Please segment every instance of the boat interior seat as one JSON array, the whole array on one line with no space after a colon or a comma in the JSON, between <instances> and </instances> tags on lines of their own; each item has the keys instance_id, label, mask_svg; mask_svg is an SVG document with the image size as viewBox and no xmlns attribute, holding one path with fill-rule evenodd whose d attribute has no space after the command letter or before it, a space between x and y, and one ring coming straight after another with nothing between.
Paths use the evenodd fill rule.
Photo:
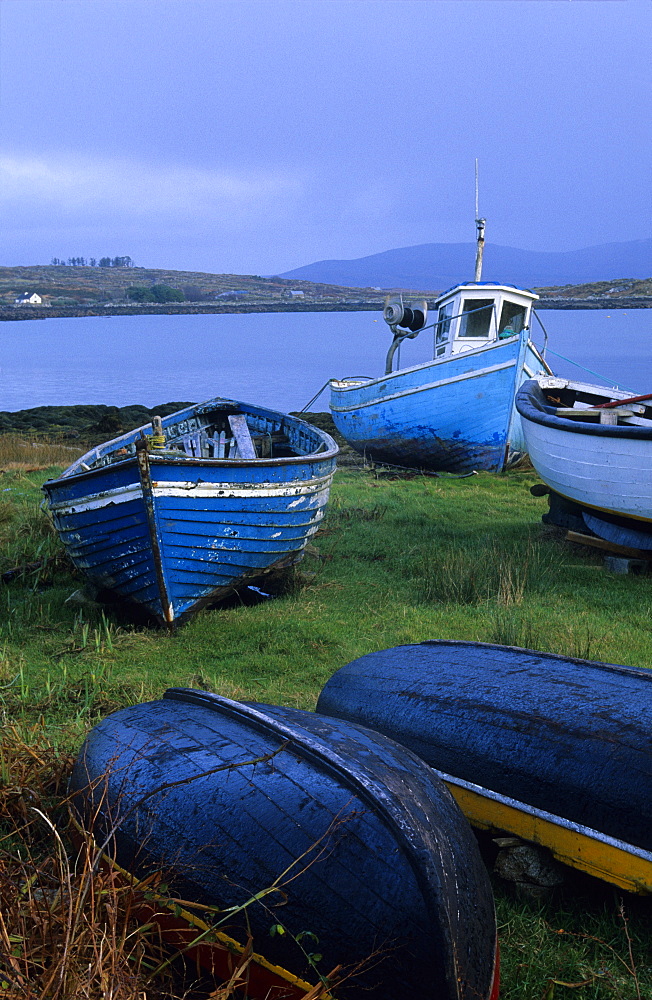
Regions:
<instances>
[{"instance_id":1,"label":"boat interior seat","mask_svg":"<svg viewBox=\"0 0 652 1000\"><path fill-rule=\"evenodd\" d=\"M254 439L243 414L230 414L228 418L228 429L218 431L216 427L202 429L183 436L178 440L186 455L193 458L236 459L249 459L254 460L259 457Z\"/></svg>"}]
</instances>

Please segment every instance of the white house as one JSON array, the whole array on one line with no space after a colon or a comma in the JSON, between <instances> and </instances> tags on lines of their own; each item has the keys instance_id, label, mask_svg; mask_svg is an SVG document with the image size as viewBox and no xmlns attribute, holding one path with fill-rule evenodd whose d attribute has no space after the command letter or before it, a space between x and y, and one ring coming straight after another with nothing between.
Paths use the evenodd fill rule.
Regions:
<instances>
[{"instance_id":1,"label":"white house","mask_svg":"<svg viewBox=\"0 0 652 1000\"><path fill-rule=\"evenodd\" d=\"M300 290L290 290L290 293L289 293L292 298L303 298L305 294L304 291Z\"/></svg>"},{"instance_id":2,"label":"white house","mask_svg":"<svg viewBox=\"0 0 652 1000\"><path fill-rule=\"evenodd\" d=\"M29 293L25 292L19 297L15 299L15 305L24 305L28 304L33 305L38 305L42 304L42 297L36 293Z\"/></svg>"}]
</instances>

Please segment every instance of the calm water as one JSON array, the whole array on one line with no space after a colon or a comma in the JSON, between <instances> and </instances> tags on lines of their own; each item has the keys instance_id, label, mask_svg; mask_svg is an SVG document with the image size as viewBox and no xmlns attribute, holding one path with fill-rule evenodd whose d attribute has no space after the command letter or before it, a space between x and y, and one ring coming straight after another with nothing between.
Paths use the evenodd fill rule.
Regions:
<instances>
[{"instance_id":1,"label":"calm water","mask_svg":"<svg viewBox=\"0 0 652 1000\"><path fill-rule=\"evenodd\" d=\"M150 406L173 400L198 401L221 395L285 410L297 410L304 406L331 376L381 375L390 338L389 330L377 312L323 313L105 317L0 323L0 410L17 410L36 406L93 403L124 405L138 403ZM557 373L622 387L637 393L652 392L652 310L540 311L549 335L549 349L603 375L600 380L550 353L547 359ZM401 367L430 359L433 335L428 331L402 345ZM327 410L328 394L324 393L311 408ZM543 335L535 322L533 339L540 344Z\"/></svg>"}]
</instances>

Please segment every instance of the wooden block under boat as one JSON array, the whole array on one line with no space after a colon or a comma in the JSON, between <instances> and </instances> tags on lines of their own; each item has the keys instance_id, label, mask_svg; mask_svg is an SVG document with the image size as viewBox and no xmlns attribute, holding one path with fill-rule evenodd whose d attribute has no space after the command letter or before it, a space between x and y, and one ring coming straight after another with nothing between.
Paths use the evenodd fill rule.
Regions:
<instances>
[{"instance_id":1,"label":"wooden block under boat","mask_svg":"<svg viewBox=\"0 0 652 1000\"><path fill-rule=\"evenodd\" d=\"M599 537L569 530L565 536L566 540L574 543L596 548L614 554L626 557L647 560L652 560L652 550L645 550L613 543Z\"/></svg>"}]
</instances>

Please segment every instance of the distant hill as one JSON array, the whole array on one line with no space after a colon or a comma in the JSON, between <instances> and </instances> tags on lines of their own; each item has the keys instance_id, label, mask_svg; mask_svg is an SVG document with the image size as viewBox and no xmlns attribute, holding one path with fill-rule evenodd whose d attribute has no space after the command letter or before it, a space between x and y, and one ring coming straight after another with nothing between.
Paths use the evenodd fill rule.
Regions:
<instances>
[{"instance_id":1,"label":"distant hill","mask_svg":"<svg viewBox=\"0 0 652 1000\"><path fill-rule=\"evenodd\" d=\"M218 274L131 267L106 267L47 265L0 267L0 322L67 317L216 313L374 310L382 308L387 288L406 288L416 290L433 300L438 293L469 276L468 259L473 265L474 249L472 244L445 245L448 268L453 260L459 259L459 270L441 273L425 268L422 280L415 268L391 271L358 287L350 281L369 279L369 275L352 276L348 284L336 284L324 279L320 282L301 277L300 272L320 269L319 263L292 273L294 277ZM645 270L648 279L636 279L634 264L626 263L619 269L609 267L610 280L576 283L561 280L545 286L514 266L501 268L491 266L492 250L526 256L525 252L490 247L483 277L488 280L493 277L534 289L541 294L540 308L610 308L615 301L627 308L652 307L652 266ZM184 301L164 302L132 301L129 288L146 289L157 284L165 284L183 293ZM388 252L357 261L330 262L334 265L352 267L371 261L441 248L435 244ZM16 305L16 298L26 292L36 292L43 298L40 305ZM613 270L625 271L626 278L615 278ZM634 244L614 244L618 248Z\"/></svg>"},{"instance_id":2,"label":"distant hill","mask_svg":"<svg viewBox=\"0 0 652 1000\"><path fill-rule=\"evenodd\" d=\"M329 283L349 287L401 288L426 290L447 288L459 282L474 279L475 243L444 244L432 243L391 250L353 260L324 260L286 272L279 276L287 279ZM507 282L527 287L556 286L609 280L619 278L642 279L652 277L652 239L606 244L568 252L540 252L523 250L486 243L482 280Z\"/></svg>"},{"instance_id":3,"label":"distant hill","mask_svg":"<svg viewBox=\"0 0 652 1000\"><path fill-rule=\"evenodd\" d=\"M258 275L240 275L129 267L111 267L60 265L35 265L31 266L0 266L0 305L13 305L18 295L35 292L43 297L44 304L54 307L60 304L92 306L101 303L130 303L128 291L131 287L149 288L157 284L165 284L181 292L188 303L233 302L247 303L253 301L278 302L291 301L293 290L300 290L304 297L338 300L347 290L322 284L316 287L310 282L296 283L277 277L262 277Z\"/></svg>"}]
</instances>

